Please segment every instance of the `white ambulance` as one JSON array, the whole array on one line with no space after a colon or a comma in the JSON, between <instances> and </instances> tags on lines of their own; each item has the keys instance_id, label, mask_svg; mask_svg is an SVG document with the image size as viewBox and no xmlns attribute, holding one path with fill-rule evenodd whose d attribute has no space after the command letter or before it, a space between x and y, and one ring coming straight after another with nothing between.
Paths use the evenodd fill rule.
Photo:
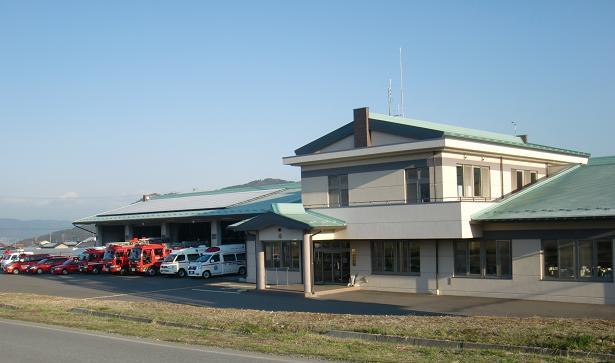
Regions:
<instances>
[{"instance_id":1,"label":"white ambulance","mask_svg":"<svg viewBox=\"0 0 615 363\"><path fill-rule=\"evenodd\" d=\"M245 244L222 245L208 248L203 255L193 262L191 262L188 268L188 275L192 277L199 277L208 278L212 276L218 276L228 274L238 274L242 276L246 274L246 255Z\"/></svg>"},{"instance_id":2,"label":"white ambulance","mask_svg":"<svg viewBox=\"0 0 615 363\"><path fill-rule=\"evenodd\" d=\"M207 249L207 246L201 246L194 248L186 248L172 251L163 261L159 270L162 275L176 275L181 278L187 276L188 272L188 268L190 263L197 260L200 256L204 254Z\"/></svg>"},{"instance_id":3,"label":"white ambulance","mask_svg":"<svg viewBox=\"0 0 615 363\"><path fill-rule=\"evenodd\" d=\"M34 253L32 252L26 252L22 249L10 253L6 253L2 255L0 255L0 270L6 265L11 264L9 263L17 262L19 259L20 255L30 255Z\"/></svg>"}]
</instances>

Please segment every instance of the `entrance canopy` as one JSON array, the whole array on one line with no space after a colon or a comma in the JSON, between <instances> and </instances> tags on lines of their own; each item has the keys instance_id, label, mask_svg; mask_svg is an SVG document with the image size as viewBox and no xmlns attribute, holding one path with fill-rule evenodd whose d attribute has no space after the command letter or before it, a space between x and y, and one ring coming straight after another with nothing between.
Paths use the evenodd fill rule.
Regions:
<instances>
[{"instance_id":1,"label":"entrance canopy","mask_svg":"<svg viewBox=\"0 0 615 363\"><path fill-rule=\"evenodd\" d=\"M229 226L228 228L238 231L258 231L269 227L276 226L297 230L308 230L321 228L332 229L343 229L347 227L344 221L309 210L305 210L302 204L298 203L275 203L271 205L271 211L242 221Z\"/></svg>"}]
</instances>

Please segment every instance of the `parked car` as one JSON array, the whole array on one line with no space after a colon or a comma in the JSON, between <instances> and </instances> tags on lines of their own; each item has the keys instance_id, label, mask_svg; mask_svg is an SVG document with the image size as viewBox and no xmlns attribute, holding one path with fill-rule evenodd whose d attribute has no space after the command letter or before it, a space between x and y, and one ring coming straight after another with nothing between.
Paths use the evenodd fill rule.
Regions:
<instances>
[{"instance_id":1,"label":"parked car","mask_svg":"<svg viewBox=\"0 0 615 363\"><path fill-rule=\"evenodd\" d=\"M17 275L18 274L27 272L30 267L42 260L51 256L48 254L21 254L17 260L8 264L3 267L3 272Z\"/></svg>"},{"instance_id":2,"label":"parked car","mask_svg":"<svg viewBox=\"0 0 615 363\"><path fill-rule=\"evenodd\" d=\"M17 251L12 251L14 252L6 253L4 254L2 259L1 262L0 268L5 268L3 267L11 263L18 261L20 256L23 255L30 255L34 254L31 252Z\"/></svg>"},{"instance_id":3,"label":"parked car","mask_svg":"<svg viewBox=\"0 0 615 363\"><path fill-rule=\"evenodd\" d=\"M78 258L80 262L79 269L80 272L87 273L97 274L102 271L103 263L103 258L105 251L103 248L88 248L81 253Z\"/></svg>"},{"instance_id":4,"label":"parked car","mask_svg":"<svg viewBox=\"0 0 615 363\"><path fill-rule=\"evenodd\" d=\"M129 256L132 249L132 244L129 242L120 242L116 243L112 243L107 245L105 252L103 256L103 263L102 272L111 273L118 273L122 275L126 274L129 270Z\"/></svg>"},{"instance_id":5,"label":"parked car","mask_svg":"<svg viewBox=\"0 0 615 363\"><path fill-rule=\"evenodd\" d=\"M133 246L129 256L130 270L131 273L143 273L149 276L155 276L159 271L160 266L165 257L170 253L170 250L166 248L166 245L162 244L138 244Z\"/></svg>"},{"instance_id":6,"label":"parked car","mask_svg":"<svg viewBox=\"0 0 615 363\"><path fill-rule=\"evenodd\" d=\"M66 275L79 272L79 266L80 262L78 258L74 257L68 259L61 264L59 265L53 266L50 271L53 274L60 275L58 274Z\"/></svg>"},{"instance_id":7,"label":"parked car","mask_svg":"<svg viewBox=\"0 0 615 363\"><path fill-rule=\"evenodd\" d=\"M176 250L172 250L170 254L165 257L160 267L160 273L166 275L175 275L181 278L188 276L188 269L190 262L196 261L207 250L207 246L200 246L195 248L187 248Z\"/></svg>"},{"instance_id":8,"label":"parked car","mask_svg":"<svg viewBox=\"0 0 615 363\"><path fill-rule=\"evenodd\" d=\"M42 260L35 264L30 267L28 271L31 273L43 274L44 273L50 273L51 268L63 264L67 260L71 258L64 256L50 256L50 257Z\"/></svg>"},{"instance_id":9,"label":"parked car","mask_svg":"<svg viewBox=\"0 0 615 363\"><path fill-rule=\"evenodd\" d=\"M208 278L212 276L216 276L228 274L233 274L246 275L246 256L244 244L234 244L232 245L223 245L215 247L211 247L206 250L204 254L195 261L190 263L188 269L188 275L192 277L199 277Z\"/></svg>"}]
</instances>

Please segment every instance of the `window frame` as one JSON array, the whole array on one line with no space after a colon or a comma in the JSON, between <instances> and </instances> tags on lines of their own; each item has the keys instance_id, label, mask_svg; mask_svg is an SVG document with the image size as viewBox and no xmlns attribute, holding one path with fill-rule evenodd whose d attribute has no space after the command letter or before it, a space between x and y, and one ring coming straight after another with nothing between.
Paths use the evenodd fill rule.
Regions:
<instances>
[{"instance_id":1,"label":"window frame","mask_svg":"<svg viewBox=\"0 0 615 363\"><path fill-rule=\"evenodd\" d=\"M615 239L543 239L541 242L541 281L558 281L611 283L615 281L615 277L613 261ZM560 277L562 256L560 255L561 245L567 243L572 243L572 256L574 277ZM610 246L610 277L599 277L597 272L600 259L598 256L599 248L600 243L605 243ZM589 255L591 256L591 263L590 267L591 273L591 277L581 277L581 245L591 243L591 250ZM555 248L550 248L556 252L555 256L550 256L551 258L555 257L557 261L557 276L551 276L546 269L554 267L547 264L546 245L555 243Z\"/></svg>"},{"instance_id":2,"label":"window frame","mask_svg":"<svg viewBox=\"0 0 615 363\"><path fill-rule=\"evenodd\" d=\"M430 169L427 165L422 167L417 167L407 168L404 170L405 184L405 200L406 204L422 204L431 202L431 178ZM411 183L410 173L415 171L415 176ZM423 192L426 192L427 198L423 198ZM414 196L414 200L410 200L412 195Z\"/></svg>"},{"instance_id":3,"label":"window frame","mask_svg":"<svg viewBox=\"0 0 615 363\"><path fill-rule=\"evenodd\" d=\"M299 271L301 268L301 245L300 241L263 241L265 256L265 268L270 270L275 269L282 269L292 271ZM274 250L277 254L277 258L273 258L273 254ZM294 255L294 251L298 253L298 258Z\"/></svg>"},{"instance_id":4,"label":"window frame","mask_svg":"<svg viewBox=\"0 0 615 363\"><path fill-rule=\"evenodd\" d=\"M328 191L327 195L328 201L328 208L335 208L346 207L350 206L349 195L348 174L339 174L335 175L328 175ZM337 203L331 201L333 200L332 196L335 196L337 200Z\"/></svg>"},{"instance_id":5,"label":"window frame","mask_svg":"<svg viewBox=\"0 0 615 363\"><path fill-rule=\"evenodd\" d=\"M513 273L512 240L507 240L497 239L495 240L460 240L454 241L453 250L453 277L467 278L509 280L512 279ZM487 274L487 244L491 242L495 242L495 274ZM479 242L479 258L480 262L479 269L480 273L472 273L471 254L471 244L475 244ZM509 273L503 273L503 263L502 254L500 246L505 243L508 245L508 265L510 269ZM458 259L459 245L465 244L464 252L465 266L465 273L459 272Z\"/></svg>"},{"instance_id":6,"label":"window frame","mask_svg":"<svg viewBox=\"0 0 615 363\"><path fill-rule=\"evenodd\" d=\"M465 198L469 199L491 200L491 166L472 164L456 164L456 174L457 196L460 200ZM478 170L478 181L476 174ZM477 190L479 193L477 196Z\"/></svg>"},{"instance_id":7,"label":"window frame","mask_svg":"<svg viewBox=\"0 0 615 363\"><path fill-rule=\"evenodd\" d=\"M376 275L389 275L412 276L421 276L421 240L370 240L371 264L371 274ZM387 257L387 249L392 246L393 253L392 258L393 266L392 271L386 271ZM402 259L402 251L406 252L405 258ZM411 254L414 249L416 255ZM402 261L406 262L402 268ZM414 263L418 260L418 266Z\"/></svg>"}]
</instances>

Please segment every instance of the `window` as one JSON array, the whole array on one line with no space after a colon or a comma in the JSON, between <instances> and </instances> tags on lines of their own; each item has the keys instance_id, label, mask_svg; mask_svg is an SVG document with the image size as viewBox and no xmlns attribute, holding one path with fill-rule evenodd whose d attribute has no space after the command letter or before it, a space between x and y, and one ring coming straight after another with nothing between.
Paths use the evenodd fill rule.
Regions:
<instances>
[{"instance_id":1,"label":"window","mask_svg":"<svg viewBox=\"0 0 615 363\"><path fill-rule=\"evenodd\" d=\"M429 167L422 167L420 168L414 168L406 169L406 199L407 203L422 203L430 201L430 184Z\"/></svg>"},{"instance_id":2,"label":"window","mask_svg":"<svg viewBox=\"0 0 615 363\"><path fill-rule=\"evenodd\" d=\"M200 254L189 254L188 257L188 261L192 262L197 260L200 256Z\"/></svg>"},{"instance_id":3,"label":"window","mask_svg":"<svg viewBox=\"0 0 615 363\"><path fill-rule=\"evenodd\" d=\"M560 280L599 281L613 281L613 242L610 240L546 240L542 242L543 264L543 278L547 280L555 279Z\"/></svg>"},{"instance_id":4,"label":"window","mask_svg":"<svg viewBox=\"0 0 615 363\"><path fill-rule=\"evenodd\" d=\"M185 255L181 254L183 255L178 255L175 261L176 262L180 262L185 261Z\"/></svg>"},{"instance_id":5,"label":"window","mask_svg":"<svg viewBox=\"0 0 615 363\"><path fill-rule=\"evenodd\" d=\"M298 270L300 266L300 241L277 241L275 242L263 242L265 246L265 260L266 268L270 268L273 269L278 268L294 270Z\"/></svg>"},{"instance_id":6,"label":"window","mask_svg":"<svg viewBox=\"0 0 615 363\"><path fill-rule=\"evenodd\" d=\"M420 275L420 245L419 241L404 241L385 240L381 241L371 241L372 268L372 273L377 274L391 274Z\"/></svg>"},{"instance_id":7,"label":"window","mask_svg":"<svg viewBox=\"0 0 615 363\"><path fill-rule=\"evenodd\" d=\"M240 253L242 254L237 254L236 257L238 261L246 261L246 254L244 253Z\"/></svg>"},{"instance_id":8,"label":"window","mask_svg":"<svg viewBox=\"0 0 615 363\"><path fill-rule=\"evenodd\" d=\"M511 172L512 179L511 180L511 188L513 192L519 190L528 185L535 183L538 179L538 175L537 171L524 170L520 170L512 169Z\"/></svg>"},{"instance_id":9,"label":"window","mask_svg":"<svg viewBox=\"0 0 615 363\"><path fill-rule=\"evenodd\" d=\"M495 278L510 278L512 275L512 265L511 242L506 240L493 240L485 241L473 240L471 241L459 241L455 242L454 251L454 270L455 276L465 276Z\"/></svg>"},{"instance_id":10,"label":"window","mask_svg":"<svg viewBox=\"0 0 615 363\"><path fill-rule=\"evenodd\" d=\"M341 207L349 205L348 180L348 174L344 175L337 175L329 176L328 180L329 186L329 207Z\"/></svg>"},{"instance_id":11,"label":"window","mask_svg":"<svg viewBox=\"0 0 615 363\"><path fill-rule=\"evenodd\" d=\"M482 199L490 199L490 168L483 166L461 165L457 165L457 189L458 197L465 197L469 198L478 197Z\"/></svg>"},{"instance_id":12,"label":"window","mask_svg":"<svg viewBox=\"0 0 615 363\"><path fill-rule=\"evenodd\" d=\"M232 262L236 260L235 255L236 254L227 254L223 255L223 260L226 262Z\"/></svg>"},{"instance_id":13,"label":"window","mask_svg":"<svg viewBox=\"0 0 615 363\"><path fill-rule=\"evenodd\" d=\"M215 263L220 262L220 256L219 254L215 254L214 256L213 254L209 262L211 263Z\"/></svg>"}]
</instances>

